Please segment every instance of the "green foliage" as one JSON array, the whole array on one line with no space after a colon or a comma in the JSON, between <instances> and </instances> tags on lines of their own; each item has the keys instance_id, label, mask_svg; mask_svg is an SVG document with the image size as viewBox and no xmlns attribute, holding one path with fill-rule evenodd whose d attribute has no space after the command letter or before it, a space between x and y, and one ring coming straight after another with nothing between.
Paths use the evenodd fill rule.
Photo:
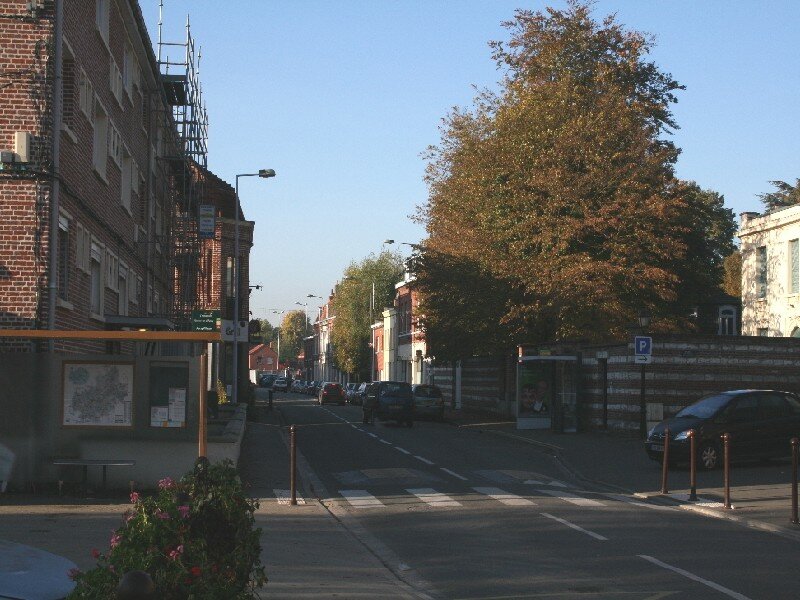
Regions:
<instances>
[{"instance_id":1,"label":"green foliage","mask_svg":"<svg viewBox=\"0 0 800 600\"><path fill-rule=\"evenodd\" d=\"M379 255L371 255L358 263L351 263L344 272L343 280L336 288L332 303L332 309L336 319L331 335L335 362L341 370L358 375L362 380L369 377L371 358L370 349L371 325L380 318L384 307L393 305L395 291L394 286L403 276L402 255L383 250ZM375 287L375 305L371 310L373 282Z\"/></svg>"},{"instance_id":2,"label":"green foliage","mask_svg":"<svg viewBox=\"0 0 800 600\"><path fill-rule=\"evenodd\" d=\"M102 554L93 549L93 554L98 560L96 567L86 572L72 574L77 584L69 599L103 600L114 598L119 579L124 573L140 569L150 574L156 586L158 598L163 600L228 598L242 600L256 598L255 591L267 582L260 560L260 529L254 529L254 511L259 505L244 494L233 463L228 460L211 466L206 459L199 459L194 471L175 483L169 478L160 481L158 495L146 497L131 493L132 509L126 513L123 525L112 534L109 552Z\"/></svg>"},{"instance_id":3,"label":"green foliage","mask_svg":"<svg viewBox=\"0 0 800 600\"><path fill-rule=\"evenodd\" d=\"M275 327L266 319L259 319L260 327L260 331L252 335L253 340L257 343L269 344L277 339L277 332Z\"/></svg>"},{"instance_id":4,"label":"green foliage","mask_svg":"<svg viewBox=\"0 0 800 600\"><path fill-rule=\"evenodd\" d=\"M775 191L759 195L762 202L768 210L771 210L800 204L800 179L796 179L795 186L783 181L770 181L770 184L777 188Z\"/></svg>"},{"instance_id":5,"label":"green foliage","mask_svg":"<svg viewBox=\"0 0 800 600\"><path fill-rule=\"evenodd\" d=\"M724 259L724 273L722 289L728 295L741 298L742 268L742 259L740 251L736 250Z\"/></svg>"},{"instance_id":6,"label":"green foliage","mask_svg":"<svg viewBox=\"0 0 800 600\"><path fill-rule=\"evenodd\" d=\"M310 334L310 328L306 318L304 310L295 310L285 313L280 327L281 337L280 361L295 360L303 347L303 338Z\"/></svg>"},{"instance_id":7,"label":"green foliage","mask_svg":"<svg viewBox=\"0 0 800 600\"><path fill-rule=\"evenodd\" d=\"M722 259L730 246L733 224L720 196L676 179L673 170L679 151L665 136L676 127L670 108L682 86L646 59L653 43L642 34L624 29L611 15L599 23L591 18L589 5L571 0L566 10L517 11L514 20L506 24L511 33L510 41L492 43L494 60L506 73L499 92L482 91L471 110L456 109L445 119L440 144L429 149L426 179L430 198L418 215L427 228L426 260L417 277L424 306L423 326L429 339L456 340L466 353L480 347L489 325L500 326L501 339L490 338L491 345L512 349L516 343L576 338L597 338L624 334L640 308L650 308L660 328L681 328L687 312L681 307L694 297L703 297L720 284ZM426 299L441 285L448 291ZM439 349L432 344L432 353L439 358ZM466 308L476 301L481 309Z\"/></svg>"}]
</instances>

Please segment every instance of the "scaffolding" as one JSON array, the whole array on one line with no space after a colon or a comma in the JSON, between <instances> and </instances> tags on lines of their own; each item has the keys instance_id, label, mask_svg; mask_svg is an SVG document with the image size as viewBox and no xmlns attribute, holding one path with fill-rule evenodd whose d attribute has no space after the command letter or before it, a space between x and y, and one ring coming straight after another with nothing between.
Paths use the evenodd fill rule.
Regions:
<instances>
[{"instance_id":1,"label":"scaffolding","mask_svg":"<svg viewBox=\"0 0 800 600\"><path fill-rule=\"evenodd\" d=\"M184 42L167 42L162 39L163 2L159 2L158 51L157 59L160 75L161 88L169 108L163 119L169 126L161 129L177 137L164 146L165 151L160 158L167 172L169 184L166 193L170 214L171 239L167 243L167 266L173 279L173 291L170 315L178 330L189 330L191 326L191 312L197 307L198 289L201 276L201 241L198 234L198 211L203 199L203 183L207 166L207 148L208 118L199 77L202 50L196 51L188 15L185 28L186 33Z\"/></svg>"}]
</instances>

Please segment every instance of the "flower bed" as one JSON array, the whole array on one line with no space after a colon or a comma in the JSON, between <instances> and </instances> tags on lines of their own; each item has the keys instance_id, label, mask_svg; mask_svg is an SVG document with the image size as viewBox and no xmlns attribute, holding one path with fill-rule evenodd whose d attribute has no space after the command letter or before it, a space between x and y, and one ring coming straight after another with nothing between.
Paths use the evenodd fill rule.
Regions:
<instances>
[{"instance_id":1,"label":"flower bed","mask_svg":"<svg viewBox=\"0 0 800 600\"><path fill-rule=\"evenodd\" d=\"M197 462L194 471L176 482L169 478L160 481L158 495L145 497L135 492L131 494L132 509L125 514L124 523L112 534L109 552L91 551L98 562L96 567L86 572L73 572L76 587L69 599L103 599L114 598L122 574L139 570L149 574L155 585L157 597L166 600L187 599L255 599L255 590L267 583L260 557L260 529L255 529L253 515L258 503L245 495L233 463L228 460L212 465L202 457Z\"/></svg>"}]
</instances>

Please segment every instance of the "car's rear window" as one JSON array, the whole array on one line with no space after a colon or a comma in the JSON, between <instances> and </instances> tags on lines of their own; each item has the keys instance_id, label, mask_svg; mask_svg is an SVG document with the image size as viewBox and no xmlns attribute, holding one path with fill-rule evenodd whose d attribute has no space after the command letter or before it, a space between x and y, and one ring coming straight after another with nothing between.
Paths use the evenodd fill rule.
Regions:
<instances>
[{"instance_id":1,"label":"car's rear window","mask_svg":"<svg viewBox=\"0 0 800 600\"><path fill-rule=\"evenodd\" d=\"M411 396L411 386L407 383L402 383L388 382L382 384L382 395L401 396Z\"/></svg>"},{"instance_id":2,"label":"car's rear window","mask_svg":"<svg viewBox=\"0 0 800 600\"><path fill-rule=\"evenodd\" d=\"M735 395L723 393L706 397L683 409L675 415L677 418L686 417L708 418L716 414L722 408L726 406L732 399Z\"/></svg>"},{"instance_id":3,"label":"car's rear window","mask_svg":"<svg viewBox=\"0 0 800 600\"><path fill-rule=\"evenodd\" d=\"M337 383L329 383L324 386L324 389L328 390L337 389L337 390L340 389L340 385Z\"/></svg>"}]
</instances>

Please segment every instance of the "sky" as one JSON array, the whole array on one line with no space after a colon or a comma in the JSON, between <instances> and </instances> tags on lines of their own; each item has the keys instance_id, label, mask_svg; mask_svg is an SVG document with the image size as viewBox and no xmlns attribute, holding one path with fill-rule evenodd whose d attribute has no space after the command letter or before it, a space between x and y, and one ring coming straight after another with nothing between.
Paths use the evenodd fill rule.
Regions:
<instances>
[{"instance_id":1,"label":"sky","mask_svg":"<svg viewBox=\"0 0 800 600\"><path fill-rule=\"evenodd\" d=\"M439 126L452 107L472 107L477 88L496 89L502 74L491 59L488 41L509 39L502 22L512 18L516 9L564 8L564 1L448 0L163 0L163 42L184 42L188 16L196 46L201 47L200 76L209 116L208 169L233 185L236 175L271 167L278 175L273 179L240 178L240 197L246 219L256 221L249 280L264 287L251 293L251 315L279 324L281 316L271 311L301 309L295 302L307 302L312 317L321 301L307 295L327 297L347 266L383 249L409 250L409 246L382 244L387 239L414 244L425 237L424 226L411 219L426 199L424 150L440 140ZM680 127L672 137L681 152L676 175L724 195L726 206L736 213L762 210L758 195L772 190L771 180L795 181L800 175L800 120L796 119L799 90L800 3L795 0L598 0L594 6L595 19L614 13L623 26L655 36L652 60L686 87L672 111ZM159 0L139 0L153 44L158 40Z\"/></svg>"}]
</instances>

